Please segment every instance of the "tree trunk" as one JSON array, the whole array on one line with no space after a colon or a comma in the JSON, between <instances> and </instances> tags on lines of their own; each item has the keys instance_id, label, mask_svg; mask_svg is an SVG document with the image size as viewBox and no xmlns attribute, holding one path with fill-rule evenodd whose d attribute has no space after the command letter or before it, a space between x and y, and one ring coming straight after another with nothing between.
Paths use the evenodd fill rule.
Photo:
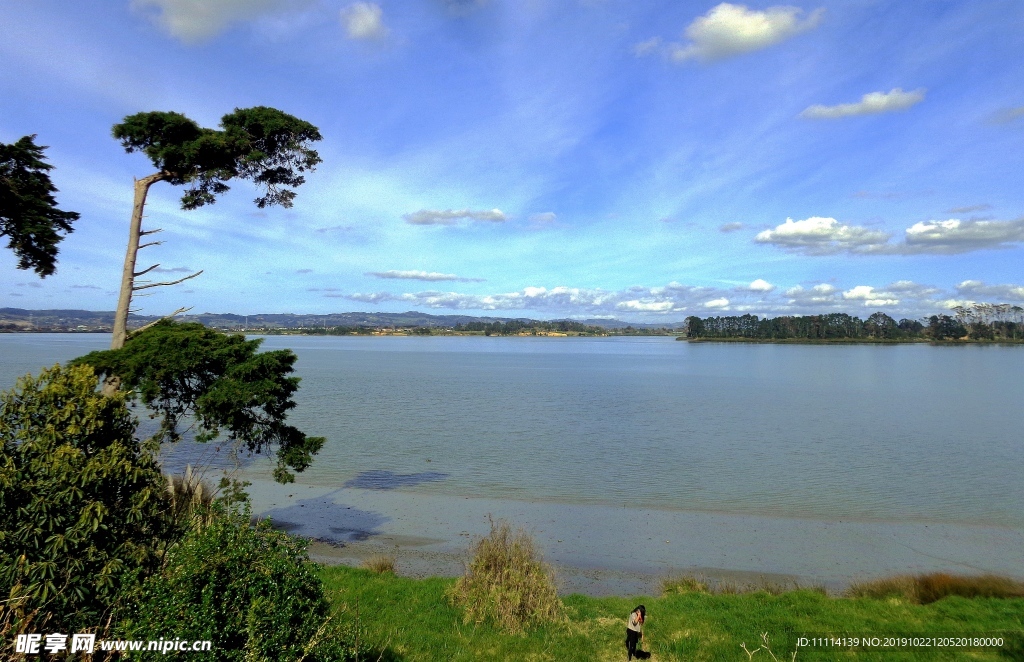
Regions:
<instances>
[{"instance_id":1,"label":"tree trunk","mask_svg":"<svg viewBox=\"0 0 1024 662\"><path fill-rule=\"evenodd\" d=\"M164 179L166 175L163 171L140 179L136 179L134 185L134 201L128 242L125 258L118 304L115 313L111 344L111 349L121 349L127 339L127 323L134 286L135 268L142 230L142 222L144 207L149 188L153 184ZM104 382L101 393L111 397L120 387L120 378L115 375L109 375Z\"/></svg>"},{"instance_id":2,"label":"tree trunk","mask_svg":"<svg viewBox=\"0 0 1024 662\"><path fill-rule=\"evenodd\" d=\"M115 313L111 345L111 349L120 349L124 345L127 335L127 321L134 287L135 269L137 254L142 233L142 222L144 207L148 191L151 185L166 178L165 173L161 172L134 181L134 202L130 226L130 230L123 270L118 304Z\"/></svg>"}]
</instances>

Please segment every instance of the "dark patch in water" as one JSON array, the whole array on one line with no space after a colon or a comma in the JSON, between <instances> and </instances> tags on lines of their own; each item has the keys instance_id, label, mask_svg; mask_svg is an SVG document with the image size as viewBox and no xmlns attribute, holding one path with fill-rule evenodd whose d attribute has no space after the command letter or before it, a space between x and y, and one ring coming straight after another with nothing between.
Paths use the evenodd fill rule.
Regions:
<instances>
[{"instance_id":1,"label":"dark patch in water","mask_svg":"<svg viewBox=\"0 0 1024 662\"><path fill-rule=\"evenodd\" d=\"M345 483L342 487L381 490L387 490L418 485L423 483L443 480L448 477L448 473L432 472L423 472L407 474L399 474L385 470L371 470L362 472Z\"/></svg>"},{"instance_id":2,"label":"dark patch in water","mask_svg":"<svg viewBox=\"0 0 1024 662\"><path fill-rule=\"evenodd\" d=\"M274 526L291 534L310 538L330 544L342 546L346 543L366 540L380 533L379 527L390 519L380 514L334 503L332 493L322 497L300 500L290 506L271 510L260 515L269 519Z\"/></svg>"}]
</instances>

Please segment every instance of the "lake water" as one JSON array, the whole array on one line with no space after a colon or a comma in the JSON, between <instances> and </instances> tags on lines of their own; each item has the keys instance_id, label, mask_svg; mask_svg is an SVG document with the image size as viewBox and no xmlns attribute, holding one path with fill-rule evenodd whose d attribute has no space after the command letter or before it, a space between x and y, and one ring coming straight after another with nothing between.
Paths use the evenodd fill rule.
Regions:
<instances>
[{"instance_id":1,"label":"lake water","mask_svg":"<svg viewBox=\"0 0 1024 662\"><path fill-rule=\"evenodd\" d=\"M298 354L297 373L303 380L291 420L307 433L325 436L329 442L298 483L318 494L331 490L394 492L424 499L470 498L487 501L616 508L632 514L652 511L839 522L996 527L1013 532L1012 545L1024 529L1024 347L1000 346L693 344L662 338L310 337L266 337L265 349L291 348ZM16 375L106 346L107 335L0 335L0 387L10 387ZM267 477L266 464L258 462L247 470L256 479Z\"/></svg>"}]
</instances>

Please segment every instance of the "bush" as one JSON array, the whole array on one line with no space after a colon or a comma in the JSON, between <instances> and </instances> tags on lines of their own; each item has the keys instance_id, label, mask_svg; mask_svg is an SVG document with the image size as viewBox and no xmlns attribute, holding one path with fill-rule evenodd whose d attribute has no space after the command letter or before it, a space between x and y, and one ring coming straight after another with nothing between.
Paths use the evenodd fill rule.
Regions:
<instances>
[{"instance_id":1,"label":"bush","mask_svg":"<svg viewBox=\"0 0 1024 662\"><path fill-rule=\"evenodd\" d=\"M331 617L316 565L308 560L303 540L272 529L266 520L250 525L248 512L229 511L220 507L207 525L194 529L169 551L164 571L149 578L132 597L132 606L121 623L124 639L175 638L212 641L212 650L207 653L190 653L190 659L223 661L264 660L358 660L354 634Z\"/></svg>"},{"instance_id":2,"label":"bush","mask_svg":"<svg viewBox=\"0 0 1024 662\"><path fill-rule=\"evenodd\" d=\"M496 524L492 521L489 535L476 542L471 548L472 559L465 573L449 591L448 598L465 611L465 623L491 621L502 629L512 633L520 632L534 625L561 620L564 613L562 604L558 597L552 569L542 562L531 537L522 530L513 532L509 524L503 521Z\"/></svg>"},{"instance_id":3,"label":"bush","mask_svg":"<svg viewBox=\"0 0 1024 662\"><path fill-rule=\"evenodd\" d=\"M14 389L0 396L0 601L7 601L9 611L2 617L16 630L30 618L54 632L91 632L104 621L129 574L154 571L160 563L157 555L164 524L162 494L163 481L152 450L134 438L136 423L120 394L107 398L97 392L97 379L89 367L54 368L19 379Z\"/></svg>"},{"instance_id":4,"label":"bush","mask_svg":"<svg viewBox=\"0 0 1024 662\"><path fill-rule=\"evenodd\" d=\"M1024 583L1007 578L993 575L965 576L942 573L934 573L917 576L899 576L852 584L847 591L849 597L888 598L897 598L918 604L928 604L949 596L958 596L968 598L1024 598Z\"/></svg>"}]
</instances>

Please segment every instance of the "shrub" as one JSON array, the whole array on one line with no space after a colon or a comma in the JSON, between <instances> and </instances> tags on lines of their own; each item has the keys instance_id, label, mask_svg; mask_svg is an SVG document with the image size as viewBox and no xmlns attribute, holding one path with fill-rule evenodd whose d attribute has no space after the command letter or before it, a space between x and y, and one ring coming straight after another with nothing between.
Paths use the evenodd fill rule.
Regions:
<instances>
[{"instance_id":1,"label":"shrub","mask_svg":"<svg viewBox=\"0 0 1024 662\"><path fill-rule=\"evenodd\" d=\"M136 424L120 394L107 398L97 392L97 379L89 367L43 369L38 379L30 376L19 379L14 389L0 395L0 601L7 601L9 626L34 618L36 625L44 623L54 632L92 631L106 618L128 575L154 571L158 566L157 552L164 526L161 476L152 450L134 437Z\"/></svg>"},{"instance_id":2,"label":"shrub","mask_svg":"<svg viewBox=\"0 0 1024 662\"><path fill-rule=\"evenodd\" d=\"M465 611L465 623L491 621L500 628L512 633L520 632L532 626L559 620L564 616L563 606L557 594L553 570L542 562L531 537L522 530L513 532L509 524L503 521L496 524L492 521L490 534L476 542L470 549L472 557L465 574L448 592L449 599Z\"/></svg>"},{"instance_id":3,"label":"shrub","mask_svg":"<svg viewBox=\"0 0 1024 662\"><path fill-rule=\"evenodd\" d=\"M386 573L395 574L396 557L392 555L374 554L363 561L362 566L364 568L378 574L384 574Z\"/></svg>"},{"instance_id":4,"label":"shrub","mask_svg":"<svg viewBox=\"0 0 1024 662\"><path fill-rule=\"evenodd\" d=\"M152 639L171 636L191 640L211 640L213 649L208 653L190 653L190 659L226 661L259 660L358 660L353 633L331 618L316 565L308 560L304 541L275 530L264 520L250 526L249 512L230 511L215 505L214 515L207 525L192 530L174 547L169 550L164 570L145 581L132 598L132 604L121 623L124 639Z\"/></svg>"},{"instance_id":5,"label":"shrub","mask_svg":"<svg viewBox=\"0 0 1024 662\"><path fill-rule=\"evenodd\" d=\"M1024 583L1009 578L992 575L966 576L941 573L933 573L917 576L899 576L852 584L847 591L849 597L888 598L894 597L918 604L927 604L949 596L958 596L968 598L982 597L993 598L1017 598L1024 597Z\"/></svg>"}]
</instances>

